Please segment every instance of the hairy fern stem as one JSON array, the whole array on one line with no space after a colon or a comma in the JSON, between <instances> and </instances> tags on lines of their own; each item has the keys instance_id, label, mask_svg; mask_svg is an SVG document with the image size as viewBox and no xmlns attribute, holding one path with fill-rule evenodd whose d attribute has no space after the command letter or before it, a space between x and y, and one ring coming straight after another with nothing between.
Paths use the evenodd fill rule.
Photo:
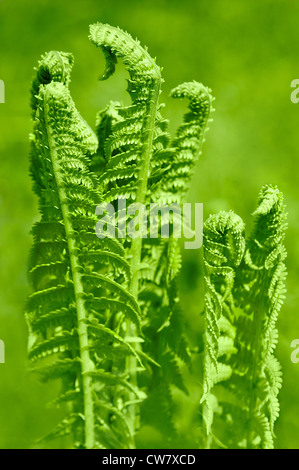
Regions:
<instances>
[{"instance_id":1,"label":"hairy fern stem","mask_svg":"<svg viewBox=\"0 0 299 470\"><path fill-rule=\"evenodd\" d=\"M87 327L87 314L84 303L83 297L84 293L84 289L82 284L81 275L79 271L80 265L76 252L76 248L72 234L73 230L71 220L69 216L68 199L64 187L63 179L61 176L55 145L55 141L52 136L51 131L51 125L47 122L48 110L47 95L48 97L48 89L45 94L45 121L47 124L47 131L53 170L57 185L65 229L72 275L77 312L78 332L80 348L80 353L82 377L82 382L84 405L84 411L85 421L84 425L85 433L85 446L88 450L94 448L95 440L94 425L95 427L94 411L92 393L92 379L90 374L93 369L89 353L89 343Z\"/></svg>"},{"instance_id":2,"label":"hairy fern stem","mask_svg":"<svg viewBox=\"0 0 299 470\"><path fill-rule=\"evenodd\" d=\"M159 99L162 81L160 68L138 41L119 28L99 23L90 26L90 41L104 53L106 65L102 81L114 74L117 62L121 59L129 73L128 90L132 102L128 107L114 101L98 113L96 134L79 114L71 95L69 86L74 59L70 54L54 51L45 54L39 61L31 91L33 126L30 170L33 181L33 189L39 200L40 219L33 227L33 247L29 262L29 271L33 292L29 295L25 310L29 330L28 357L31 363L42 362L38 369L45 379L60 379L62 388L56 403L67 403L67 415L46 438L60 438L71 435L74 448L99 449L134 449L137 430L148 427L158 431L166 449L176 448L180 431L174 418L176 390L188 396L183 367L190 364L190 345L184 332L185 319L180 307L177 285L182 260L179 243L174 234L175 218L161 212L158 217L162 237L143 234L141 212L146 204L179 205L185 202L191 179L214 110L211 90L196 81L179 84L171 93L172 98L188 99L188 109L173 139L168 132L168 120L164 118ZM278 335L276 321L285 297L286 253L284 245L286 217L282 193L275 187L267 185L261 190L254 231L245 239L245 223L232 211L211 215L204 224L204 234L205 326L198 351L203 351L202 429L200 433L200 448L274 448L274 425L280 411L278 396L282 383L282 371L275 354ZM134 219L126 220L124 225L134 229L118 239L107 230L111 215L98 221L98 208L112 203L113 227L122 233L123 210L119 201L135 203ZM168 240L162 234L163 225L171 225Z\"/></svg>"},{"instance_id":3,"label":"hairy fern stem","mask_svg":"<svg viewBox=\"0 0 299 470\"><path fill-rule=\"evenodd\" d=\"M148 185L148 179L150 171L150 161L152 153L152 149L154 136L155 123L159 100L161 84L161 76L159 74L154 82L147 121L144 129L145 139L142 155L142 166L139 172L139 177L136 196L136 203L145 204ZM130 251L131 260L130 263L132 276L130 286L130 292L137 300L139 291L139 275L142 251L142 238L138 237L133 239ZM132 385L137 386L137 362L136 357L132 356L127 358L126 368L131 380ZM129 408L129 420L132 435L134 435L136 424L136 407L133 403ZM127 322L127 333L129 337L136 337L136 327L129 319ZM134 399L134 396L131 392L129 399Z\"/></svg>"},{"instance_id":4,"label":"hairy fern stem","mask_svg":"<svg viewBox=\"0 0 299 470\"><path fill-rule=\"evenodd\" d=\"M250 399L248 409L248 415L246 429L247 430L246 437L246 449L253 449L255 448L252 442L251 436L252 432L252 424L254 420L254 412L256 404L256 396L254 392L258 385L259 374L258 367L258 362L254 361L251 365L251 372L249 374L252 378L248 392ZM261 356L260 355L262 348L262 344L261 339L263 331L263 294L267 289L267 276L265 273L261 282L261 291L259 295L256 299L256 302L258 306L254 313L255 335L253 339L252 346L252 350L255 351L255 355L257 358ZM262 257L261 255L259 261L262 262Z\"/></svg>"}]
</instances>

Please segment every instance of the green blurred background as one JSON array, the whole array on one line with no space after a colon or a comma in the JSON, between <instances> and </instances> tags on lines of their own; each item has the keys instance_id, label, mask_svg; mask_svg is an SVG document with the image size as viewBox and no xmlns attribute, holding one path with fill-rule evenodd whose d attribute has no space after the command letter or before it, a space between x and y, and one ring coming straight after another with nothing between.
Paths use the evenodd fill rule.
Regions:
<instances>
[{"instance_id":1,"label":"green blurred background","mask_svg":"<svg viewBox=\"0 0 299 470\"><path fill-rule=\"evenodd\" d=\"M99 21L117 25L139 38L162 67L165 81L161 98L166 104L165 114L171 121L170 129L172 133L180 122L186 103L173 101L168 96L171 89L179 83L195 79L211 87L216 98L214 120L190 190L190 201L204 203L205 216L221 209L233 209L245 220L249 231L252 225L251 214L255 207L260 187L266 183L277 184L284 193L289 215L289 228L287 236L288 295L279 320L279 340L277 354L283 366L284 382L281 394L281 414L276 427L276 446L280 448L299 448L299 366L290 361L290 342L299 336L298 293L299 271L299 201L298 168L299 138L298 130L299 106L290 101L290 82L299 76L299 3L295 0L184 0L67 0L0 0L0 79L4 80L6 88L6 104L0 104L0 303L0 337L6 344L6 364L0 364L0 448L21 448L40 447L35 441L55 426L62 412L46 405L55 398L58 384L41 384L36 377L26 372L26 327L23 316L24 303L29 290L26 273L28 256L31 244L30 229L37 216L37 202L31 191L31 183L28 173L28 135L31 130L29 92L33 69L42 52L55 49L74 53L75 59L71 90L78 108L90 124L94 127L95 115L110 99L128 101L125 91L127 74L121 64L114 76L106 82L98 82L97 78L104 68L104 58L87 40L88 24ZM195 343L200 325L199 316L202 306L201 249L197 252L185 251L180 283L182 302L189 326L190 339ZM190 401L178 396L178 424L186 439L177 445L187 447L193 443L190 424L194 419L199 392L193 380ZM67 446L66 442L55 442L52 446ZM152 445L160 445L152 436Z\"/></svg>"}]
</instances>

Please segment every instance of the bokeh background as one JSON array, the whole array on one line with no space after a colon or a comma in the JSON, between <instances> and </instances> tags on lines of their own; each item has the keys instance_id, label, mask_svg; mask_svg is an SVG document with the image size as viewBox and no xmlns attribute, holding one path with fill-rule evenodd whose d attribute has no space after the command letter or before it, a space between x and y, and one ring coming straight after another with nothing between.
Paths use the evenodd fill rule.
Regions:
<instances>
[{"instance_id":1,"label":"bokeh background","mask_svg":"<svg viewBox=\"0 0 299 470\"><path fill-rule=\"evenodd\" d=\"M299 338L298 292L299 274L299 194L298 165L299 143L299 106L290 102L291 81L299 77L299 4L297 0L183 0L39 0L0 0L0 79L4 80L6 88L6 104L0 104L0 336L6 346L6 364L0 364L0 448L21 448L40 447L36 440L53 428L62 412L47 405L56 395L58 384L41 384L35 376L26 372L26 328L22 310L29 290L26 269L31 242L30 229L37 216L37 202L31 190L31 183L28 173L28 135L31 130L29 92L33 69L42 53L54 49L73 53L76 61L72 79L71 90L78 108L90 124L94 127L95 115L110 99L128 101L125 91L127 74L121 64L114 76L106 82L96 81L104 66L103 56L88 42L88 24L98 21L118 25L140 39L163 68L165 82L161 98L166 104L165 114L171 120L170 131L174 132L182 117L186 104L169 99L169 91L179 83L195 79L211 87L216 98L214 120L191 186L189 200L204 203L205 217L221 209L232 209L243 218L249 232L252 225L251 214L255 208L260 187L266 183L277 184L284 193L289 215L289 227L287 237L288 261L287 298L279 319L279 340L277 354L283 366L284 382L280 396L281 414L276 427L276 448L299 448L299 364L293 364L290 359L292 339ZM202 308L202 252L183 252L184 265L180 278L180 290L191 342L195 345L200 327L199 315ZM192 381L190 400L177 396L178 424L184 438L177 444L181 447L194 446L192 426L199 396L196 380ZM145 432L140 438L141 445L164 446L160 438ZM68 446L66 442L58 441L48 445L54 447Z\"/></svg>"}]
</instances>

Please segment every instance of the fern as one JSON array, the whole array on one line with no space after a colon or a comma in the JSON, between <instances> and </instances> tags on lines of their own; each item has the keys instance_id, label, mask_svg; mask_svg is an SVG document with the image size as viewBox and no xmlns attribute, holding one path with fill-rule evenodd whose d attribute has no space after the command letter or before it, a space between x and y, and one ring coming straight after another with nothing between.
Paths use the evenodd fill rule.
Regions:
<instances>
[{"instance_id":1,"label":"fern","mask_svg":"<svg viewBox=\"0 0 299 470\"><path fill-rule=\"evenodd\" d=\"M205 298L205 343L204 384L202 400L203 415L207 438L206 444L209 448L211 441L211 430L215 412L220 408L213 389L215 385L229 379L232 374L232 368L230 362L231 356L236 353L235 343L236 331L234 325L234 302L232 293L235 279L235 269L240 263L243 256L245 247L244 230L244 223L234 212L221 212L215 216L211 216L206 222L204 229L204 250L205 284L206 291Z\"/></svg>"},{"instance_id":2,"label":"fern","mask_svg":"<svg viewBox=\"0 0 299 470\"><path fill-rule=\"evenodd\" d=\"M237 307L242 310L237 324L238 342L237 347L240 352L236 366L236 371L243 373L246 364L244 359L245 355L248 369L242 385L247 391L245 403L247 411L246 424L246 448L252 448L259 447L271 449L274 445L274 424L279 414L278 393L282 383L280 366L274 355L278 334L276 327L276 321L285 296L285 284L286 270L284 262L286 255L284 244L286 225L286 217L282 194L277 187L265 186L261 191L259 205L255 212L255 227L247 245L245 256L237 274L239 281L236 285L236 290L235 294ZM247 344L247 350L244 352L244 340Z\"/></svg>"},{"instance_id":3,"label":"fern","mask_svg":"<svg viewBox=\"0 0 299 470\"><path fill-rule=\"evenodd\" d=\"M168 122L163 115L163 105L159 101L162 82L161 69L137 40L118 28L98 23L90 26L90 41L104 52L107 65L101 80L108 79L115 71L117 60L122 60L129 74L128 92L132 102L127 107L114 100L97 114L95 133L77 111L69 90L73 58L70 54L54 51L45 54L39 61L31 92L33 127L30 173L39 202L40 220L33 227L33 246L29 264L32 293L27 300L26 315L29 331L28 355L33 368L46 379L60 379L63 387L55 403L63 405L68 414L47 437L52 438L70 435L75 448L135 448L136 433L141 426L155 426L166 438L169 447L177 435L173 396L174 388L188 395L182 368L191 364L190 347L184 331L185 319L180 305L177 282L182 262L179 242L174 233L174 214L170 218L169 238L151 238L147 232L132 239L122 231L130 226L131 218L124 220L122 202L135 203L136 214L142 205L172 204L178 208L184 203L214 109L211 90L196 82L183 83L170 92L174 99L188 98L188 110L172 139L168 132ZM205 331L204 335L202 413L204 447L255 448L272 448L274 444L274 425L279 413L278 395L282 382L280 365L274 355L278 333L275 324L285 295L285 211L282 195L276 187L265 186L261 192L252 235L245 241L243 220L232 212L221 212L208 218L204 228ZM97 238L94 230L98 222L96 206L113 203L116 224L120 232L119 240L113 237ZM159 231L167 222L167 215L158 218Z\"/></svg>"},{"instance_id":4,"label":"fern","mask_svg":"<svg viewBox=\"0 0 299 470\"><path fill-rule=\"evenodd\" d=\"M136 326L136 330L140 332L140 312L136 299L129 291L128 285L131 277L130 267L124 256L124 250L120 243L112 239L98 240L93 232L96 222L95 207L102 200L96 176L88 168L90 155L95 153L98 145L97 138L76 110L67 86L73 59L67 54L52 52L43 57L39 64L32 89L33 96L34 130L32 141L31 173L34 181L34 189L39 198L40 220L33 229L34 243L30 264L30 274L34 290L27 302L26 314L30 330L29 357L31 361L50 355L54 356L56 361L49 369L63 380L63 390L59 399L71 403L70 414L52 435L72 432L75 438L76 446L89 448L98 447L133 447L133 436L128 424L127 399L132 393L139 399L140 393L124 376L124 358L136 357L141 361L133 345L124 339L124 327L128 317Z\"/></svg>"},{"instance_id":5,"label":"fern","mask_svg":"<svg viewBox=\"0 0 299 470\"><path fill-rule=\"evenodd\" d=\"M119 197L142 204L153 201L161 201L155 180L158 172L165 173L165 156L175 172L177 165L181 166L181 182L177 187L172 181L171 188L163 176L163 191L174 192L177 202L188 186L190 172L200 148L209 113L210 94L203 87L195 83L182 85L173 95L180 97L187 96L191 99L191 113L185 117L186 123L180 128L171 148L167 130L167 121L162 118L159 97L162 79L160 69L146 51L126 33L109 25L97 24L90 27L90 39L104 51L107 64L103 79L107 79L113 72L118 58L122 58L130 74L128 90L133 104L125 108L115 101L98 115L96 135L78 113L69 92L70 77L73 59L69 53L49 52L40 60L32 87L32 106L34 125L32 140L31 172L35 191L38 196L41 219L33 228L34 244L30 264L30 274L34 291L27 301L26 316L29 327L29 357L32 361L52 355L55 362L38 368L46 378L54 377L63 379L63 389L58 401L69 403L70 414L50 436L73 433L77 447L134 447L134 437L137 425L138 409L137 405L145 396L138 388L137 371L144 367L141 358L152 362L152 383L158 370L165 370L159 378L166 379L165 394L169 394L169 384L173 382L186 392L180 373L177 354L188 356L186 345L180 334L182 321L177 305L178 299L173 281L180 268L180 261L175 260L179 253L176 241L158 241L157 246L147 246L140 237L132 240L125 238L122 243L109 238L99 240L93 235L96 223L95 208L98 203L116 202ZM150 268L152 279L152 298L160 283L163 293L159 300L159 309L164 312L167 335L158 333L162 324L156 324L149 314L150 305L144 296L147 281L141 273L149 257L153 259L156 250L160 253L155 266ZM152 347L145 346L148 356L140 347L142 340L140 306L142 310L145 335L152 329L151 337L144 337ZM151 340L157 334L160 345L158 355L152 345ZM147 380L144 386L154 396L157 392ZM188 136L191 132L193 143L188 150ZM160 281L165 272L167 280L165 285ZM186 163L186 148L190 155Z\"/></svg>"},{"instance_id":6,"label":"fern","mask_svg":"<svg viewBox=\"0 0 299 470\"><path fill-rule=\"evenodd\" d=\"M278 395L282 382L280 365L274 355L278 333L275 327L277 317L285 296L285 280L286 272L284 261L286 255L284 240L286 226L283 196L276 187L266 186L261 191L259 204L255 214L255 228L247 242L244 256L243 222L236 216L231 213L222 213L209 219L205 226L206 307L205 311L206 327L205 375L203 399L203 412L208 446L221 442L224 446L232 448L274 448L274 424L279 414Z\"/></svg>"},{"instance_id":7,"label":"fern","mask_svg":"<svg viewBox=\"0 0 299 470\"><path fill-rule=\"evenodd\" d=\"M146 200L150 162L152 154L155 127L155 123L161 84L161 74L160 69L145 50L127 34L117 28L113 28L108 25L98 24L90 26L90 38L93 43L101 48L106 58L106 70L102 78L106 79L114 72L117 59L121 57L130 75L128 90L133 104L126 108L117 107L117 117L111 123L111 132L104 136L100 131L108 117L107 111L100 120L98 128L99 138L104 137L104 151L107 164L104 171L100 177L100 183L105 190L105 202L114 202L118 199L123 198L130 202L144 204ZM139 291L139 275L142 252L142 239L139 237L132 240L128 248L132 276L129 287L132 294L137 298ZM135 358L129 358L127 362L127 371L133 384L137 383L136 371L137 367ZM134 403L130 408L130 427L134 433L137 421L137 411ZM136 337L135 325L127 321L127 336Z\"/></svg>"},{"instance_id":8,"label":"fern","mask_svg":"<svg viewBox=\"0 0 299 470\"><path fill-rule=\"evenodd\" d=\"M210 116L214 109L212 104L214 100L210 89L197 82L189 82L180 85L171 91L171 96L176 99L188 98L189 102L189 109L184 117L184 121L177 130L175 138L171 141L169 147L162 149L154 155L153 161L154 173L152 177L151 193L153 194L152 199L159 199L159 201L169 203L181 203L185 201L187 193L190 187L191 179L195 165L201 153L205 135L209 124L212 120Z\"/></svg>"},{"instance_id":9,"label":"fern","mask_svg":"<svg viewBox=\"0 0 299 470\"><path fill-rule=\"evenodd\" d=\"M169 239L151 239L149 244L145 240L143 264L150 267L143 274L142 288L140 297L143 302L146 313L146 322L144 326L145 335L148 340L145 345L148 353L163 366L159 369L153 369L151 379L148 385L148 400L144 402L143 411L147 421L169 437L177 433L173 421L173 410L172 389L173 385L184 393L188 394L182 375L182 363L190 364L190 349L184 333L184 318L181 311L177 289L176 280L181 268L181 257L179 240L170 235ZM171 92L171 96L178 98L189 98L189 111L184 117L184 122L178 129L173 141L168 140L164 147L160 146L154 154L152 164L153 169L150 183L150 202L162 201L162 203L175 204L181 207L189 188L192 171L200 154L208 122L212 121L209 114L213 111L212 104L211 90L196 82L182 84ZM153 413L156 401L160 403L159 408ZM161 217L161 227L164 222Z\"/></svg>"},{"instance_id":10,"label":"fern","mask_svg":"<svg viewBox=\"0 0 299 470\"><path fill-rule=\"evenodd\" d=\"M167 131L169 122L162 117L162 106L159 102L160 89L162 81L160 69L146 51L128 35L117 29L107 25L97 24L90 27L92 41L103 50L107 60L106 71L102 78L105 79L113 73L117 59L122 58L130 75L128 83L128 91L132 101L131 106L123 107L118 102L113 102L98 115L98 136L102 146L102 161L106 162L105 168L100 177L106 202L115 202L121 197L129 202L144 203L182 202L190 182L191 173L201 149L204 134L208 124L212 100L209 90L202 85L195 82L182 84L171 93L174 98L190 98L190 108L172 143ZM189 352L183 333L183 319L179 307L176 287L174 281L180 269L181 259L178 240L144 239L137 238L131 242L124 240L130 261L132 273L131 292L138 297L143 314L142 319L143 330L145 337L145 351L160 364L160 368L153 366L148 378L142 380L149 396L142 408L142 421L161 429L162 421L169 436L175 430L172 422L171 395L170 385L174 384L187 393L180 371L180 360L189 360ZM131 360L128 369L134 382L136 366ZM158 396L161 406L153 414L153 408ZM134 426L136 410L132 410L132 428ZM135 336L134 328L128 327L129 334Z\"/></svg>"}]
</instances>

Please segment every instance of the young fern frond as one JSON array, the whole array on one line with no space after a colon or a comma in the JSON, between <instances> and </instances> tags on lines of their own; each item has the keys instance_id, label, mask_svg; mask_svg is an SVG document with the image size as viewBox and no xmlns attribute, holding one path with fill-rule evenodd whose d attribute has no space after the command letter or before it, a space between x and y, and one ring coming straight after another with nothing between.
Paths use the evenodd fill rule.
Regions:
<instances>
[{"instance_id":1,"label":"young fern frond","mask_svg":"<svg viewBox=\"0 0 299 470\"><path fill-rule=\"evenodd\" d=\"M145 202L149 169L154 137L156 116L162 79L160 69L144 48L127 33L119 29L99 23L90 26L90 39L94 44L102 49L106 59L106 69L101 80L109 78L114 72L118 57L122 59L130 75L128 83L128 92L133 102L129 107L117 107L119 119L115 120L109 138L105 140L105 153L108 163L101 178L102 185L112 180L111 186L105 196L105 201L110 202L122 197L141 203Z\"/></svg>"},{"instance_id":2,"label":"young fern frond","mask_svg":"<svg viewBox=\"0 0 299 470\"><path fill-rule=\"evenodd\" d=\"M236 353L236 349L234 345L236 333L234 325L234 310L233 289L235 278L235 270L241 261L245 251L244 224L240 217L232 212L220 212L219 214L210 216L204 226L204 241L205 303L205 346L203 395L201 400L206 439L206 446L210 447L212 440L212 426L215 413L219 412L219 406L216 385L231 378L232 370L230 360L232 355Z\"/></svg>"},{"instance_id":3,"label":"young fern frond","mask_svg":"<svg viewBox=\"0 0 299 470\"><path fill-rule=\"evenodd\" d=\"M153 181L151 192L154 193L154 198L159 198L160 202L165 202L170 204L174 202L179 203L183 202L190 187L191 179L195 165L202 151L202 146L205 141L205 136L209 123L212 122L211 113L214 111L213 104L214 99L211 94L211 90L200 83L194 81L181 84L171 91L171 97L178 99L188 98L189 102L189 110L184 116L184 121L177 129L175 138L171 141L168 148L163 150L155 155L153 160L154 174L157 173L156 177Z\"/></svg>"},{"instance_id":4,"label":"young fern frond","mask_svg":"<svg viewBox=\"0 0 299 470\"><path fill-rule=\"evenodd\" d=\"M285 287L286 269L284 261L286 257L284 242L286 227L286 215L282 194L277 187L266 185L261 190L258 207L254 213L255 219L255 225L252 233L247 243L247 249L242 263L236 273L238 281L235 286L234 296L236 300L236 305L241 312L236 325L238 354L235 359L234 369L237 376L242 378L238 392L242 394L246 412L244 442L247 448L274 448L274 424L279 414L278 394L282 383L282 375L280 366L274 355L278 334L276 327L276 321L285 297L286 291Z\"/></svg>"},{"instance_id":5,"label":"young fern frond","mask_svg":"<svg viewBox=\"0 0 299 470\"><path fill-rule=\"evenodd\" d=\"M168 210L158 216L158 232L168 224L169 237L151 237L150 226L142 236L135 224L136 236L122 233L119 240L110 237L98 238L96 205L111 203L115 209L116 231L123 222L123 209L118 202L135 203L135 213L125 220L126 229L144 205L154 204L174 211L185 202L195 165L200 154L213 109L211 90L196 82L182 83L171 92L172 97L189 99L188 110L173 139L168 135L168 122L163 116L163 107L159 102L162 79L160 68L138 41L118 28L99 23L90 26L90 39L106 56L106 68L101 80L109 78L114 72L118 59L122 60L129 74L128 87L131 104L125 107L114 100L98 114L95 134L78 112L70 94L69 87L73 59L70 54L53 51L41 57L32 86L31 101L34 125L30 171L33 179L33 188L39 199L40 220L33 228L34 244L30 259L30 277L33 289L26 306L26 317L29 329L29 358L45 379L62 379L62 390L55 403L65 403L69 414L48 437L58 437L71 434L76 448L134 448L140 413L141 424L155 427L170 440L177 433L173 417L173 386L187 394L181 366L189 363L190 351L184 332L184 320L180 307L176 283L181 267L180 245L174 234L175 214ZM282 195L276 187L265 186L261 192L253 233L245 244L243 220L232 212L222 212L209 218L204 226L205 340L201 405L205 447L254 448L273 448L274 425L279 413L278 395L282 382L280 365L274 355L278 334L275 323L285 295L285 211Z\"/></svg>"},{"instance_id":6,"label":"young fern frond","mask_svg":"<svg viewBox=\"0 0 299 470\"><path fill-rule=\"evenodd\" d=\"M214 272L214 277L206 276L206 342L203 403L203 414L206 425L209 446L220 441L227 448L274 448L274 424L279 414L278 394L282 383L282 375L280 365L274 355L278 334L275 328L277 317L285 297L285 284L286 270L284 262L286 255L284 244L286 225L285 207L282 194L276 187L264 186L261 191L258 208L255 212L255 226L253 232L246 242L244 257L237 256L238 262L222 270L222 263L229 258L223 251L218 239L210 236L214 233L222 234L221 214L209 219L205 226L204 251L206 273ZM240 251L240 243L231 244L233 257ZM218 324L225 312L225 329ZM222 348L223 336L225 337L225 348L229 346L228 350ZM212 233L210 229L211 220L214 221ZM223 356L226 361L223 369Z\"/></svg>"},{"instance_id":7,"label":"young fern frond","mask_svg":"<svg viewBox=\"0 0 299 470\"><path fill-rule=\"evenodd\" d=\"M41 219L33 228L34 242L30 264L30 273L34 290L27 300L26 315L30 331L29 358L33 361L51 355L56 359L49 373L61 378L63 383L63 390L59 400L70 402L70 416L62 422L52 436L72 433L77 447L133 447L133 436L130 428L126 402L129 391L139 398L139 391L132 384L128 384L125 374L125 359L132 356L141 360L133 345L124 339L127 318L136 325L136 331L140 331L140 313L136 298L129 292L130 268L125 258L123 246L114 239L99 240L94 233L96 222L95 207L102 200L96 175L89 170L89 156L96 152L98 144L96 137L77 111L67 87L72 61L71 55L51 51L40 60L36 79L33 84L33 96L34 132L32 138L31 172L35 191L38 196ZM48 367L44 365L46 376Z\"/></svg>"},{"instance_id":8,"label":"young fern frond","mask_svg":"<svg viewBox=\"0 0 299 470\"><path fill-rule=\"evenodd\" d=\"M190 111L185 118L185 124L181 126L174 142L175 147L170 147L170 137L167 131L169 122L162 117L162 106L158 102L162 80L159 67L144 49L127 34L118 29L107 25L97 24L90 27L92 42L101 47L107 59L107 66L103 78L110 76L114 71L117 58L122 58L130 76L128 89L133 104L127 107L112 104L103 112L99 114L99 138L104 138L101 144L104 150L106 165L100 178L106 201L115 203L116 199L121 198L137 203L163 203L165 199L162 195L172 193L171 200L181 203L183 192L187 190L190 180L190 169L193 165L199 152L211 108L211 97L208 90L196 82L182 85L173 92L174 97L190 97ZM148 398L144 404L142 414L147 415L146 409L152 410L152 404L158 396L165 396L165 412L163 417L159 411L159 421L168 422L170 414L170 384L175 383L186 392L180 373L178 354L186 361L188 357L188 349L182 333L183 320L178 305L178 299L174 280L180 270L181 258L177 240L143 240L139 238L132 241L125 240L125 245L131 259L132 277L131 290L134 295L139 294L143 316L143 329L145 336L145 349L162 367L153 367L151 380L147 384ZM174 181L173 176L179 166L183 170L179 171L177 187ZM189 149L188 134L192 134L193 146ZM189 153L189 161L184 164L185 152ZM108 134L103 134L107 129L107 122L110 126ZM154 417L154 413L148 412L149 418ZM175 372L171 379L170 369ZM136 366L130 365L131 370Z\"/></svg>"},{"instance_id":9,"label":"young fern frond","mask_svg":"<svg viewBox=\"0 0 299 470\"><path fill-rule=\"evenodd\" d=\"M105 143L109 136L111 135L113 126L121 119L119 115L118 110L120 103L111 101L106 107L106 108L98 113L96 120L96 132L98 139L98 148L97 153L92 156L91 157L90 169L100 177L101 177L105 169L107 163L107 159L105 149Z\"/></svg>"},{"instance_id":10,"label":"young fern frond","mask_svg":"<svg viewBox=\"0 0 299 470\"><path fill-rule=\"evenodd\" d=\"M181 366L182 362L189 363L190 353L184 332L184 320L180 307L176 284L176 280L181 268L181 256L179 240L170 235L170 239L151 239L149 243L144 243L143 263L151 268L143 273L142 288L140 298L145 302L146 320L144 328L145 337L149 339L145 345L147 351L155 360L164 365L159 369L154 369L149 385L148 400L144 402L143 411L148 421L161 430L161 420L164 424L163 432L170 436L176 431L173 423L172 386L174 385L182 391L188 394L182 377ZM171 142L169 141L153 155L149 197L150 202L156 202L174 204L181 208L190 185L192 170L200 153L210 115L213 110L211 105L213 100L209 89L196 82L181 84L172 92L172 96L178 98L190 98L189 111L184 118L184 122L178 129L176 138ZM156 413L151 412L157 399L157 395L166 398L160 400L160 406ZM167 216L161 215L161 226Z\"/></svg>"},{"instance_id":11,"label":"young fern frond","mask_svg":"<svg viewBox=\"0 0 299 470\"><path fill-rule=\"evenodd\" d=\"M114 124L111 129L111 134L105 141L104 147L107 164L101 177L100 182L106 190L105 197L105 202L114 202L118 199L122 198L137 204L145 204L148 186L148 181L155 136L155 125L158 109L158 103L162 79L160 69L144 48L128 34L117 28L99 23L90 26L90 39L96 46L101 47L106 59L106 71L101 79L107 79L114 71L118 57L122 59L130 75L128 83L128 92L133 103L127 108L120 107L116 109L120 119L114 119ZM129 247L130 262L132 277L130 284L130 291L137 299L139 291L139 276L142 253L142 240L140 236L133 239ZM136 368L136 362L135 358L129 358L127 365L127 370L133 383L137 385ZM136 408L133 404L130 408L130 426L133 433L136 426ZM127 336L136 337L135 325L128 321L127 328Z\"/></svg>"}]
</instances>

